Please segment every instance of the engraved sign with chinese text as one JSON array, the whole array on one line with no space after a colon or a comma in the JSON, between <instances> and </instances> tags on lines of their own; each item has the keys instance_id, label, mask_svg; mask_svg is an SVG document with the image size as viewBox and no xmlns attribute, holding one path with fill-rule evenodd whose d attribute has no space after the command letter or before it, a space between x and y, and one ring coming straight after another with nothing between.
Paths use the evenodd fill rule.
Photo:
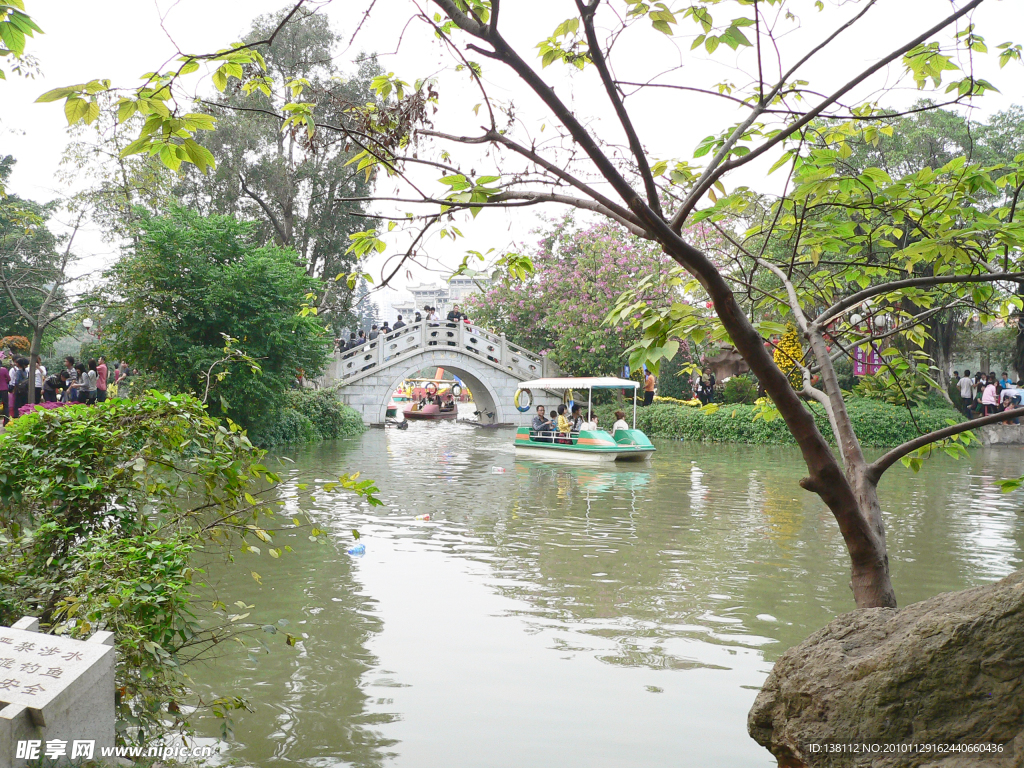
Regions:
<instances>
[{"instance_id":1,"label":"engraved sign with chinese text","mask_svg":"<svg viewBox=\"0 0 1024 768\"><path fill-rule=\"evenodd\" d=\"M92 666L114 652L112 647L98 643L92 643L0 626L0 704L21 704L35 710L43 710L49 703L54 701Z\"/></svg>"}]
</instances>

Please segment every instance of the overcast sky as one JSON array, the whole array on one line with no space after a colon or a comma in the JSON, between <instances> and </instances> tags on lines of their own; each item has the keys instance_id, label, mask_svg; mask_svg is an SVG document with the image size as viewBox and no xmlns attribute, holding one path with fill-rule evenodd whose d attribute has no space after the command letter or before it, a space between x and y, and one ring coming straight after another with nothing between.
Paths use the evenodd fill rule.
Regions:
<instances>
[{"instance_id":1,"label":"overcast sky","mask_svg":"<svg viewBox=\"0 0 1024 768\"><path fill-rule=\"evenodd\" d=\"M130 86L143 73L162 65L178 49L207 53L242 37L255 17L287 6L287 0L93 0L28 0L27 8L46 33L29 42L30 52L39 59L44 74L38 79L0 81L0 152L18 158L10 189L26 197L47 201L66 192L54 177L67 138L61 104L33 104L38 95L51 88L102 77ZM378 51L382 66L410 82L425 75L437 76L442 108L434 120L436 128L462 134L477 132L482 121L471 112L480 99L463 74L452 72L453 62L422 23L403 24L416 12L411 0L379 0L353 44L347 45L370 0L335 0L321 8L344 38L337 57L343 70L362 51ZM863 24L840 38L830 52L815 59L803 76L819 90L828 92L870 62L950 14L949 0L880 0ZM701 138L739 119L742 111L726 102L662 89L630 100L643 140L655 158L688 158ZM615 64L622 80L646 80L685 61L685 67L670 80L706 86L725 78L741 83L754 62L747 54L690 58L691 35L673 40L651 33L645 24L624 37ZM427 249L445 265L455 264L464 249L512 248L527 240L540 212L535 208L483 215L461 227L467 238L456 245L433 239ZM536 44L576 10L569 0L518 0L506 3L501 18L505 34L530 61ZM576 75L556 66L543 70L558 92L588 119L600 136L618 141L614 123L592 71ZM799 19L782 23L784 64L795 60L841 20L855 14L863 4L829 3L827 15L815 14L811 0L793 5ZM548 116L538 101L497 65L484 60L486 81L492 96L516 103L519 136L543 140L551 136ZM1018 0L987 0L973 18L991 48L1024 31L1024 4ZM1015 64L1000 72L991 56L978 69L1003 91L978 101L978 117L1024 101L1022 70ZM89 269L108 262L116 255L116 247L102 241L97 231L89 228L77 241ZM399 275L398 286L437 279L440 275L414 267L411 276ZM748 170L737 182L765 186L763 175L768 163ZM886 104L908 104L920 95L910 88L887 96ZM378 212L399 215L408 207L377 205ZM894 71L873 80L872 89L893 82ZM406 192L383 180L378 186L378 193ZM479 152L475 171L487 172L487 157ZM200 93L212 90L207 81L195 83ZM679 29L689 35L691 24L685 21ZM428 183L436 173L417 176ZM622 0L610 0L624 10ZM736 10L730 3L718 8Z\"/></svg>"}]
</instances>

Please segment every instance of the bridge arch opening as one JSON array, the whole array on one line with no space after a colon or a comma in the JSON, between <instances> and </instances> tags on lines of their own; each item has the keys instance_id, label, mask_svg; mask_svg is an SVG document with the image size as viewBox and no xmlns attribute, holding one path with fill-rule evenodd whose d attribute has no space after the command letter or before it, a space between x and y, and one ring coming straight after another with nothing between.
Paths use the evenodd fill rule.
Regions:
<instances>
[{"instance_id":1,"label":"bridge arch opening","mask_svg":"<svg viewBox=\"0 0 1024 768\"><path fill-rule=\"evenodd\" d=\"M375 423L381 423L385 421L387 406L393 394L402 382L426 368L439 367L456 376L469 388L481 423L508 423L513 421L512 415L518 414L510 397L501 397L508 392L503 392L488 378L493 378L494 373L478 369L468 361L454 363L450 360L438 359L436 363L430 360L430 355L419 357L416 363L394 366L390 370L394 375L388 379L390 383L385 392L383 400L380 404Z\"/></svg>"}]
</instances>

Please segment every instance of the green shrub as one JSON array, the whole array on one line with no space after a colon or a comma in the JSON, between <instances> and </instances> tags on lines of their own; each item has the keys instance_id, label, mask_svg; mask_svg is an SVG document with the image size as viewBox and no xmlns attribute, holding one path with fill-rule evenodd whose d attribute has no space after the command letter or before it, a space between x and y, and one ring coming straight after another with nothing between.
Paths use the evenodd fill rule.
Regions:
<instances>
[{"instance_id":1,"label":"green shrub","mask_svg":"<svg viewBox=\"0 0 1024 768\"><path fill-rule=\"evenodd\" d=\"M366 428L358 412L340 402L335 390L304 390L291 390L285 395L282 408L277 418L268 423L262 423L250 431L250 437L255 444L265 447L351 437L361 434Z\"/></svg>"},{"instance_id":2,"label":"green shrub","mask_svg":"<svg viewBox=\"0 0 1024 768\"><path fill-rule=\"evenodd\" d=\"M307 417L312 423L320 439L335 439L356 436L365 431L365 426L359 413L353 409L340 403L336 389L326 390L297 390L289 392L286 399L287 405Z\"/></svg>"},{"instance_id":3,"label":"green shrub","mask_svg":"<svg viewBox=\"0 0 1024 768\"><path fill-rule=\"evenodd\" d=\"M757 397L757 382L750 377L745 375L732 376L725 384L723 390L723 399L726 404L733 404L737 403L746 404L753 404Z\"/></svg>"},{"instance_id":4,"label":"green shrub","mask_svg":"<svg viewBox=\"0 0 1024 768\"><path fill-rule=\"evenodd\" d=\"M263 447L288 444L313 442L317 442L320 438L312 422L308 417L294 409L285 407L279 410L272 421L262 423L252 428L249 433L252 441L257 445Z\"/></svg>"},{"instance_id":5,"label":"green shrub","mask_svg":"<svg viewBox=\"0 0 1024 768\"><path fill-rule=\"evenodd\" d=\"M840 388L845 391L850 391L857 385L858 379L853 372L853 362L849 357L843 356L834 362L834 368Z\"/></svg>"},{"instance_id":6,"label":"green shrub","mask_svg":"<svg viewBox=\"0 0 1024 768\"><path fill-rule=\"evenodd\" d=\"M712 414L700 409L673 405L655 405L638 410L637 427L650 436L706 442L733 442L759 444L794 444L794 440L782 418L767 423L764 419L754 420L755 406L740 404L725 404ZM913 409L913 419L907 409L868 399L855 397L847 399L847 408L857 435L864 446L887 447L897 445L924 433L947 426L947 420L963 421L962 415L950 408L934 408L922 407ZM823 409L816 404L810 406L820 431L829 441L833 442L831 429ZM600 413L602 426L610 414Z\"/></svg>"}]
</instances>

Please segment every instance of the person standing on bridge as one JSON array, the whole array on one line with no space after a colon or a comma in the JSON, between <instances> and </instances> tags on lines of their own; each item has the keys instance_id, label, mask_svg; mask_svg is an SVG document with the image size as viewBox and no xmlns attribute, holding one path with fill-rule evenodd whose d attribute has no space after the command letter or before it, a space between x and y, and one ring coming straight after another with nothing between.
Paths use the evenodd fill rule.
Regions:
<instances>
[{"instance_id":1,"label":"person standing on bridge","mask_svg":"<svg viewBox=\"0 0 1024 768\"><path fill-rule=\"evenodd\" d=\"M394 332L406 326L406 324L403 320L402 314L399 314L393 328Z\"/></svg>"},{"instance_id":2,"label":"person standing on bridge","mask_svg":"<svg viewBox=\"0 0 1024 768\"><path fill-rule=\"evenodd\" d=\"M452 310L447 313L447 321L456 325L452 327L457 327L457 324L462 320L463 316L458 304L454 304Z\"/></svg>"}]
</instances>

